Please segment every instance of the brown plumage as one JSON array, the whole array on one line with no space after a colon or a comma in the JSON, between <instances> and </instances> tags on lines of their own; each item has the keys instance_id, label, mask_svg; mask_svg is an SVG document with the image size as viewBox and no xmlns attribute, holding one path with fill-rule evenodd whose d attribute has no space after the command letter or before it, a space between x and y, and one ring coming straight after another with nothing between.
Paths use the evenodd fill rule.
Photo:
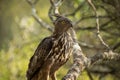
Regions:
<instances>
[{"instance_id":1,"label":"brown plumage","mask_svg":"<svg viewBox=\"0 0 120 80\"><path fill-rule=\"evenodd\" d=\"M73 45L75 37L73 28L72 27L71 21L66 18L62 16L58 16L57 14L57 19L54 21L55 29L52 35L51 36L44 39L42 41L38 46L33 56L31 57L27 72L27 80L49 80L49 78L50 76L52 80L56 80L56 76L55 73L62 65L66 63L66 62L69 58L72 52Z\"/></svg>"}]
</instances>

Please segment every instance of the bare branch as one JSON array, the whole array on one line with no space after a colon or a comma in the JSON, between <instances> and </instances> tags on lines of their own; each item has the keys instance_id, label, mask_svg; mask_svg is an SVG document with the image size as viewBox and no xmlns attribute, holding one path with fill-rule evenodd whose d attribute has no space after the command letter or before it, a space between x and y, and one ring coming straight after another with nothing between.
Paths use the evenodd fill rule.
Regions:
<instances>
[{"instance_id":1,"label":"bare branch","mask_svg":"<svg viewBox=\"0 0 120 80\"><path fill-rule=\"evenodd\" d=\"M38 1L39 0L35 0L33 3L31 0L26 0L32 8L32 15L35 20L43 27L47 29L52 32L53 32L53 28L48 24L43 21L37 14L36 12L35 5Z\"/></svg>"},{"instance_id":2,"label":"bare branch","mask_svg":"<svg viewBox=\"0 0 120 80\"><path fill-rule=\"evenodd\" d=\"M87 63L87 57L83 56L85 55L83 54L81 49L79 45L77 44L79 43L75 43L74 47L73 56L74 62L72 66L62 80L76 80L81 72L84 70Z\"/></svg>"},{"instance_id":3,"label":"bare branch","mask_svg":"<svg viewBox=\"0 0 120 80\"><path fill-rule=\"evenodd\" d=\"M49 9L48 15L51 21L54 21L53 14L53 7L52 5Z\"/></svg>"},{"instance_id":4,"label":"bare branch","mask_svg":"<svg viewBox=\"0 0 120 80\"><path fill-rule=\"evenodd\" d=\"M54 16L55 14L59 14L60 15L59 9L62 4L63 0L59 0L55 1L56 0L50 0L51 6L49 9L49 14L48 12L49 18L52 20L50 21L54 21L53 15Z\"/></svg>"},{"instance_id":5,"label":"bare branch","mask_svg":"<svg viewBox=\"0 0 120 80\"><path fill-rule=\"evenodd\" d=\"M59 8L61 5L63 1L64 0L58 0L58 2L53 1L55 0L50 0L50 2L54 9L54 14L61 14L59 12Z\"/></svg>"},{"instance_id":6,"label":"bare branch","mask_svg":"<svg viewBox=\"0 0 120 80\"><path fill-rule=\"evenodd\" d=\"M110 50L110 48L104 41L100 34L99 19L98 17L99 17L97 13L97 9L96 8L92 2L92 0L87 0L90 5L93 9L95 13L96 17L96 21L97 29L97 35L102 44L106 47L107 47L108 50Z\"/></svg>"},{"instance_id":7,"label":"bare branch","mask_svg":"<svg viewBox=\"0 0 120 80\"><path fill-rule=\"evenodd\" d=\"M90 63L91 64L89 65L94 64L98 61L101 60L109 60L107 61L112 60L120 60L120 55L117 53L115 53L111 51L107 52L106 52L99 54L97 54L90 58L89 57L90 61L89 59Z\"/></svg>"},{"instance_id":8,"label":"bare branch","mask_svg":"<svg viewBox=\"0 0 120 80\"><path fill-rule=\"evenodd\" d=\"M100 54L97 54L90 58L88 58L85 56L84 55L82 51L81 50L81 49L77 43L74 45L73 57L74 61L74 62L72 66L69 70L67 74L64 76L62 80L76 80L81 72L86 68L90 66L95 64L97 62L101 60L105 61L104 60L106 61L115 60L120 60L120 55L111 51L107 52L104 52Z\"/></svg>"}]
</instances>

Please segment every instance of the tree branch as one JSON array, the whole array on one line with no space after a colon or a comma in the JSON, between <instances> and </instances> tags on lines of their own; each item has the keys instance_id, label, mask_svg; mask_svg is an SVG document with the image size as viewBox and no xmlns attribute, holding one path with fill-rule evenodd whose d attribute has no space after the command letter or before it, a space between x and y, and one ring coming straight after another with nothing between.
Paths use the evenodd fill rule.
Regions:
<instances>
[{"instance_id":1,"label":"tree branch","mask_svg":"<svg viewBox=\"0 0 120 80\"><path fill-rule=\"evenodd\" d=\"M59 0L56 2L52 0L50 0L50 2L54 9L54 14L61 14L59 12L59 8L61 5L63 1L64 0Z\"/></svg>"},{"instance_id":2,"label":"tree branch","mask_svg":"<svg viewBox=\"0 0 120 80\"><path fill-rule=\"evenodd\" d=\"M73 64L67 73L63 78L62 80L76 80L81 72L84 70L88 61L86 60L88 60L86 56L85 57L79 45L77 44L79 43L75 43L74 47L72 48L74 48L73 55L74 63Z\"/></svg>"},{"instance_id":3,"label":"tree branch","mask_svg":"<svg viewBox=\"0 0 120 80\"><path fill-rule=\"evenodd\" d=\"M36 12L35 5L36 4L38 0L36 0L33 2L30 0L26 0L32 8L32 15L35 20L43 27L47 29L52 32L53 32L53 28L48 24L43 21L37 14Z\"/></svg>"},{"instance_id":4,"label":"tree branch","mask_svg":"<svg viewBox=\"0 0 120 80\"><path fill-rule=\"evenodd\" d=\"M59 0L55 1L56 0L50 0L51 6L49 9L49 14L48 12L49 18L52 20L50 21L54 21L54 20L53 16L57 15L55 14L60 15L59 8L62 4L63 0Z\"/></svg>"},{"instance_id":5,"label":"tree branch","mask_svg":"<svg viewBox=\"0 0 120 80\"><path fill-rule=\"evenodd\" d=\"M97 10L92 1L93 0L87 0L87 1L93 9L96 16L96 21L97 31L97 35L102 44L109 50L110 50L110 46L109 48L108 44L106 44L100 34L99 19L98 17L100 16L97 14Z\"/></svg>"},{"instance_id":6,"label":"tree branch","mask_svg":"<svg viewBox=\"0 0 120 80\"><path fill-rule=\"evenodd\" d=\"M120 60L120 55L117 53L111 52L113 51L106 52L100 53L102 54L97 54L90 58L88 58L85 56L84 55L82 51L81 50L81 49L77 43L74 45L73 57L74 61L74 62L72 66L67 73L63 78L62 80L76 80L81 72L86 68L90 66L95 64L97 62L101 60L105 61L104 60L106 61L107 59L108 61L111 60Z\"/></svg>"}]
</instances>

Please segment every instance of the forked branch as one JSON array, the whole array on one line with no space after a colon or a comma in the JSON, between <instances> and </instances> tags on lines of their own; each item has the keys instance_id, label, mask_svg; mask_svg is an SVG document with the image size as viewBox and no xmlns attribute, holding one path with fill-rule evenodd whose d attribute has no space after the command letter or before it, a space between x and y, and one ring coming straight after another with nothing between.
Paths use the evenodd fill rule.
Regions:
<instances>
[{"instance_id":1,"label":"forked branch","mask_svg":"<svg viewBox=\"0 0 120 80\"><path fill-rule=\"evenodd\" d=\"M56 3L55 0L50 0L51 5L54 9L54 14L61 14L59 12L59 8L61 5L63 1L64 0L58 0Z\"/></svg>"},{"instance_id":2,"label":"forked branch","mask_svg":"<svg viewBox=\"0 0 120 80\"><path fill-rule=\"evenodd\" d=\"M59 9L63 2L63 0L55 0L57 1L53 0L50 0L51 6L49 9L49 14L48 12L49 18L52 20L50 21L54 21L53 15L54 16L55 14L59 14L60 15Z\"/></svg>"}]
</instances>

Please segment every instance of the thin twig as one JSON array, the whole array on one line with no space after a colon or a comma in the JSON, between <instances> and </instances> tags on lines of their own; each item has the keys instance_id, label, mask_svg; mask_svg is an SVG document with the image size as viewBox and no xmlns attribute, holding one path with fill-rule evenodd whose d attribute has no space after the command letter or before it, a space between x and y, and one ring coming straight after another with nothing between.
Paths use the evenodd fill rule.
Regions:
<instances>
[{"instance_id":1,"label":"thin twig","mask_svg":"<svg viewBox=\"0 0 120 80\"><path fill-rule=\"evenodd\" d=\"M101 43L106 47L107 47L108 50L110 50L110 46L109 48L108 44L106 44L100 34L99 19L99 17L97 13L97 10L92 1L93 0L87 0L90 5L93 9L95 13L96 17L96 21L97 29L97 35Z\"/></svg>"},{"instance_id":2,"label":"thin twig","mask_svg":"<svg viewBox=\"0 0 120 80\"><path fill-rule=\"evenodd\" d=\"M54 21L53 14L52 16L53 12L53 7L52 5L49 9L48 15L51 21Z\"/></svg>"},{"instance_id":3,"label":"thin twig","mask_svg":"<svg viewBox=\"0 0 120 80\"><path fill-rule=\"evenodd\" d=\"M48 24L43 21L37 14L36 12L35 5L38 1L39 0L35 0L33 3L31 0L26 0L32 8L32 15L35 20L43 27L47 29L52 32L53 32L53 28Z\"/></svg>"}]
</instances>

